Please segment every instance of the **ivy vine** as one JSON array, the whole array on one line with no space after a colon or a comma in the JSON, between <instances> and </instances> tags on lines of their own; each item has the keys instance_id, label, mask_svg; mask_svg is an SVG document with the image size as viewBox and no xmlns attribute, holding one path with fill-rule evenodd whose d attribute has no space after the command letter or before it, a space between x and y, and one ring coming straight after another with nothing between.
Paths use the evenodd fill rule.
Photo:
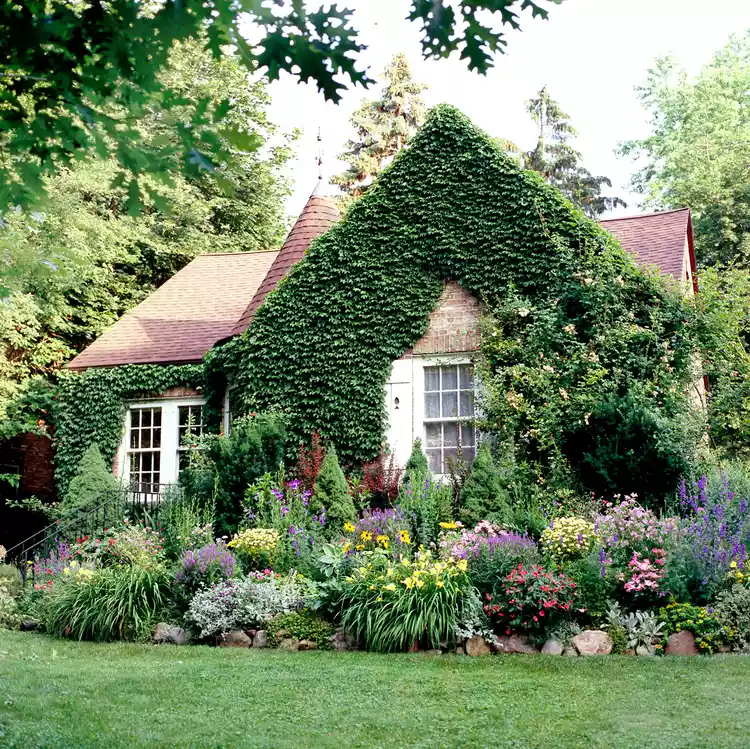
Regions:
<instances>
[{"instance_id":1,"label":"ivy vine","mask_svg":"<svg viewBox=\"0 0 750 749\"><path fill-rule=\"evenodd\" d=\"M587 255L606 253L618 263L632 267L633 262L608 233L581 213L536 174L524 171L455 108L444 105L435 108L409 148L402 152L363 197L352 206L345 219L312 244L306 256L271 293L244 335L209 353L207 386L211 400L217 403L226 382L232 382L232 411L277 409L287 414L290 433L303 440L315 429L333 441L342 459L349 463L372 459L380 448L385 421L384 387L394 361L422 337L445 282L451 279L493 306L511 292L552 300Z\"/></svg>"},{"instance_id":2,"label":"ivy vine","mask_svg":"<svg viewBox=\"0 0 750 749\"><path fill-rule=\"evenodd\" d=\"M157 397L169 388L180 386L202 389L206 380L203 364L185 365L127 365L109 368L92 368L80 373L65 372L61 378L57 426L55 437L56 458L56 479L59 495L64 498L70 481L75 474L81 458L90 444L96 442L107 464L113 461L122 438L126 402L145 397Z\"/></svg>"}]
</instances>

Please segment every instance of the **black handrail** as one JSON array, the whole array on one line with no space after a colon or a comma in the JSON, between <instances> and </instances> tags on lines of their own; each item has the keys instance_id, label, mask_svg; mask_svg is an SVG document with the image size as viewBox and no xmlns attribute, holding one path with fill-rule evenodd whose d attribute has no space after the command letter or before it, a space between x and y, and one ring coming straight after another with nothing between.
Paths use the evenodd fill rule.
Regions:
<instances>
[{"instance_id":1,"label":"black handrail","mask_svg":"<svg viewBox=\"0 0 750 749\"><path fill-rule=\"evenodd\" d=\"M13 564L19 568L25 585L30 566L33 574L33 560L49 555L52 548L59 543L102 533L114 524L120 522L130 513L134 518L145 516L150 508L156 507L162 503L168 488L178 491L177 486L150 484L109 491L104 494L105 499L87 510L79 509L57 520L6 551L5 562Z\"/></svg>"}]
</instances>

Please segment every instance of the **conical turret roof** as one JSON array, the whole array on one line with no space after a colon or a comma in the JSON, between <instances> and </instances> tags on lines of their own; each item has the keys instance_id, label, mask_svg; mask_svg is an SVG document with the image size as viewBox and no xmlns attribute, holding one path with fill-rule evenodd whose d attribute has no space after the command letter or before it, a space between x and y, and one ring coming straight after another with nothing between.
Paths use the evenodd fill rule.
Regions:
<instances>
[{"instance_id":1,"label":"conical turret roof","mask_svg":"<svg viewBox=\"0 0 750 749\"><path fill-rule=\"evenodd\" d=\"M232 335L239 335L247 329L255 313L267 296L296 263L301 260L313 240L324 233L340 219L339 211L331 198L322 194L320 183L311 195L261 284L258 288L249 304L235 326Z\"/></svg>"}]
</instances>

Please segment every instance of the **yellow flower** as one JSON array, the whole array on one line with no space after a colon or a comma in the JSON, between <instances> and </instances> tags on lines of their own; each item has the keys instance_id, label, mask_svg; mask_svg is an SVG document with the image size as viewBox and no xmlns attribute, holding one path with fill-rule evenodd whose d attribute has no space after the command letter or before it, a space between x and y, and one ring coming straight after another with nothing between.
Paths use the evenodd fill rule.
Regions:
<instances>
[{"instance_id":1,"label":"yellow flower","mask_svg":"<svg viewBox=\"0 0 750 749\"><path fill-rule=\"evenodd\" d=\"M383 589L386 590L391 591L395 591L397 586L393 583L388 583L390 584L385 585Z\"/></svg>"},{"instance_id":2,"label":"yellow flower","mask_svg":"<svg viewBox=\"0 0 750 749\"><path fill-rule=\"evenodd\" d=\"M443 522L439 523L440 527L449 530L454 530L458 527L455 521L452 521L448 522Z\"/></svg>"},{"instance_id":3,"label":"yellow flower","mask_svg":"<svg viewBox=\"0 0 750 749\"><path fill-rule=\"evenodd\" d=\"M372 534L368 531L362 531L360 535L361 540L367 542L365 541L370 541L372 538Z\"/></svg>"},{"instance_id":4,"label":"yellow flower","mask_svg":"<svg viewBox=\"0 0 750 749\"><path fill-rule=\"evenodd\" d=\"M410 536L407 530L402 530L400 533L400 541L405 544L411 544L411 541Z\"/></svg>"},{"instance_id":5,"label":"yellow flower","mask_svg":"<svg viewBox=\"0 0 750 749\"><path fill-rule=\"evenodd\" d=\"M462 559L458 560L457 565L458 569L462 572L466 572L468 567L468 564L466 559Z\"/></svg>"},{"instance_id":6,"label":"yellow flower","mask_svg":"<svg viewBox=\"0 0 750 749\"><path fill-rule=\"evenodd\" d=\"M405 585L407 589L411 589L414 585L414 579L411 577L407 577L402 581L404 585Z\"/></svg>"},{"instance_id":7,"label":"yellow flower","mask_svg":"<svg viewBox=\"0 0 750 749\"><path fill-rule=\"evenodd\" d=\"M355 531L355 525L350 522L346 522L344 525L344 531L348 533L351 533Z\"/></svg>"},{"instance_id":8,"label":"yellow flower","mask_svg":"<svg viewBox=\"0 0 750 749\"><path fill-rule=\"evenodd\" d=\"M389 547L389 539L387 535L385 535L381 534L376 537L376 540L383 548L388 549Z\"/></svg>"},{"instance_id":9,"label":"yellow flower","mask_svg":"<svg viewBox=\"0 0 750 749\"><path fill-rule=\"evenodd\" d=\"M359 544L354 548L358 551L360 551L364 550L364 546L363 544Z\"/></svg>"},{"instance_id":10,"label":"yellow flower","mask_svg":"<svg viewBox=\"0 0 750 749\"><path fill-rule=\"evenodd\" d=\"M419 578L415 580L415 583L418 588L420 588L424 586L424 581L421 579Z\"/></svg>"},{"instance_id":11,"label":"yellow flower","mask_svg":"<svg viewBox=\"0 0 750 749\"><path fill-rule=\"evenodd\" d=\"M343 546L343 551L346 552L350 551L352 547L352 545L350 542L346 542Z\"/></svg>"},{"instance_id":12,"label":"yellow flower","mask_svg":"<svg viewBox=\"0 0 750 749\"><path fill-rule=\"evenodd\" d=\"M443 588L444 586L444 582L441 580L437 580L436 582L436 586L439 588Z\"/></svg>"}]
</instances>

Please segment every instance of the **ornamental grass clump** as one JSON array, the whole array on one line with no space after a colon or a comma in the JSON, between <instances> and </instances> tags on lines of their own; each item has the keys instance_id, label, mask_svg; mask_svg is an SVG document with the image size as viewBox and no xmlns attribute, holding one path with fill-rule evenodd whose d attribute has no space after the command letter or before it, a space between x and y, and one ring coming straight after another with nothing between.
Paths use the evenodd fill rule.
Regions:
<instances>
[{"instance_id":1,"label":"ornamental grass clump","mask_svg":"<svg viewBox=\"0 0 750 749\"><path fill-rule=\"evenodd\" d=\"M559 562L579 558L586 555L594 542L595 536L594 523L579 517L561 517L554 520L541 534L540 545L555 561Z\"/></svg>"},{"instance_id":2,"label":"ornamental grass clump","mask_svg":"<svg viewBox=\"0 0 750 749\"><path fill-rule=\"evenodd\" d=\"M394 559L375 553L364 556L361 566L355 567L345 581L339 602L342 626L363 641L368 650L383 652L405 651L415 646L430 649L438 648L443 641L454 645L465 597L471 595L472 589L467 573L468 565L466 560L436 561L428 551L418 555L414 561L401 557Z\"/></svg>"}]
</instances>

